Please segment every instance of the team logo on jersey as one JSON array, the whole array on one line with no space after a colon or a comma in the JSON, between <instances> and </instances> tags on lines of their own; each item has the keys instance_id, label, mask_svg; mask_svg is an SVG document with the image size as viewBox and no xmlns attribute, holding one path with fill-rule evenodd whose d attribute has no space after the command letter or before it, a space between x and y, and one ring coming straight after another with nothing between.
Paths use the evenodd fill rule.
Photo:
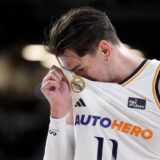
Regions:
<instances>
[{"instance_id":1,"label":"team logo on jersey","mask_svg":"<svg viewBox=\"0 0 160 160\"><path fill-rule=\"evenodd\" d=\"M76 75L75 75L73 79L73 81L72 79L70 83L72 91L76 93L79 93L83 91L85 87L85 83L83 79L80 77Z\"/></svg>"},{"instance_id":2,"label":"team logo on jersey","mask_svg":"<svg viewBox=\"0 0 160 160\"><path fill-rule=\"evenodd\" d=\"M81 98L76 102L75 107L86 107L86 105L82 98Z\"/></svg>"},{"instance_id":3,"label":"team logo on jersey","mask_svg":"<svg viewBox=\"0 0 160 160\"><path fill-rule=\"evenodd\" d=\"M129 97L128 102L128 107L131 108L142 109L143 111L146 107L146 100L144 99L137 98Z\"/></svg>"}]
</instances>

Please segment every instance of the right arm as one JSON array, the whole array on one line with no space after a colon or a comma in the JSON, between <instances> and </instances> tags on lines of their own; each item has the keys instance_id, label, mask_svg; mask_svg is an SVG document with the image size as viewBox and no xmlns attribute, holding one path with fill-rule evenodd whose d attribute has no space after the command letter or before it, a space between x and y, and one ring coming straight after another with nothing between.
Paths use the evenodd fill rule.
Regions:
<instances>
[{"instance_id":1,"label":"right arm","mask_svg":"<svg viewBox=\"0 0 160 160\"><path fill-rule=\"evenodd\" d=\"M68 84L64 78L64 76L60 70L54 66L44 78L42 82L41 90L47 99L50 105L50 114L51 112L50 119L49 130L46 142L44 158L44 160L73 160L74 158L74 138L73 125L66 124L68 123L72 124L72 103L71 96Z\"/></svg>"},{"instance_id":2,"label":"right arm","mask_svg":"<svg viewBox=\"0 0 160 160\"><path fill-rule=\"evenodd\" d=\"M60 119L54 119L50 118L50 121L49 130L46 142L45 151L44 157L43 160L73 160L74 158L74 137L73 126L71 125L66 125L65 120L64 118Z\"/></svg>"}]
</instances>

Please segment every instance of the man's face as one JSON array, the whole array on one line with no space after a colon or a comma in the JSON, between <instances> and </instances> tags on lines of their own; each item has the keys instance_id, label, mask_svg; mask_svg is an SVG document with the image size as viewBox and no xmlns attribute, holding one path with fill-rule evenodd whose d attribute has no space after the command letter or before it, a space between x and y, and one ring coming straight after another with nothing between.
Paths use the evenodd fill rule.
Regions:
<instances>
[{"instance_id":1,"label":"man's face","mask_svg":"<svg viewBox=\"0 0 160 160\"><path fill-rule=\"evenodd\" d=\"M59 60L62 66L66 69L72 71L76 74L91 80L108 82L108 73L105 61L105 55L103 54L98 50L94 53L92 54L88 54L82 57L80 57L73 51L69 49L66 49L63 55L59 57Z\"/></svg>"}]
</instances>

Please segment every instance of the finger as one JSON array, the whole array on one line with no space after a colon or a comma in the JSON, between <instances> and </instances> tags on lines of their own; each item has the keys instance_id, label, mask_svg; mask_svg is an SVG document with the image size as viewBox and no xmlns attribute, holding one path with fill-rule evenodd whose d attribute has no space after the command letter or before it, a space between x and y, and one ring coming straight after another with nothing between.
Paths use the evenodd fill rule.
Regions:
<instances>
[{"instance_id":1,"label":"finger","mask_svg":"<svg viewBox=\"0 0 160 160\"><path fill-rule=\"evenodd\" d=\"M57 78L60 82L61 81L63 77L63 75L61 71L54 69L49 72L53 74L54 74Z\"/></svg>"},{"instance_id":2,"label":"finger","mask_svg":"<svg viewBox=\"0 0 160 160\"><path fill-rule=\"evenodd\" d=\"M56 75L52 73L49 73L43 78L42 83L44 83L49 80L58 81L59 81L59 80Z\"/></svg>"},{"instance_id":3,"label":"finger","mask_svg":"<svg viewBox=\"0 0 160 160\"><path fill-rule=\"evenodd\" d=\"M57 88L59 88L60 84L60 83L56 81L49 80L47 81L43 84L42 83L41 90L43 93L53 90L51 91L53 91Z\"/></svg>"},{"instance_id":4,"label":"finger","mask_svg":"<svg viewBox=\"0 0 160 160\"><path fill-rule=\"evenodd\" d=\"M50 70L55 69L58 73L63 75L64 77L64 74L62 70L58 67L54 65L53 65Z\"/></svg>"},{"instance_id":5,"label":"finger","mask_svg":"<svg viewBox=\"0 0 160 160\"><path fill-rule=\"evenodd\" d=\"M59 68L53 65L52 68L52 69L56 70L56 75L58 71L60 78L60 79L67 82L68 84L68 81L63 71ZM58 76L58 75L57 74L57 76Z\"/></svg>"},{"instance_id":6,"label":"finger","mask_svg":"<svg viewBox=\"0 0 160 160\"><path fill-rule=\"evenodd\" d=\"M62 74L62 70L56 66L54 65L53 65L50 70L55 70L60 74Z\"/></svg>"},{"instance_id":7,"label":"finger","mask_svg":"<svg viewBox=\"0 0 160 160\"><path fill-rule=\"evenodd\" d=\"M59 70L61 69L55 65L52 65L50 70L54 69Z\"/></svg>"}]
</instances>

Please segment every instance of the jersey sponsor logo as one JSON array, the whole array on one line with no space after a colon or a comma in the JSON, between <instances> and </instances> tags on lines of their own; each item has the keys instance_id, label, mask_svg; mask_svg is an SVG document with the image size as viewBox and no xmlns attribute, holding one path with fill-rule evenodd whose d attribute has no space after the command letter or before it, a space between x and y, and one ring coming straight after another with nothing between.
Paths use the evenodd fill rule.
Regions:
<instances>
[{"instance_id":1,"label":"jersey sponsor logo","mask_svg":"<svg viewBox=\"0 0 160 160\"><path fill-rule=\"evenodd\" d=\"M128 106L129 108L133 108L145 110L146 106L146 100L144 99L137 98L129 97L128 102Z\"/></svg>"},{"instance_id":2,"label":"jersey sponsor logo","mask_svg":"<svg viewBox=\"0 0 160 160\"><path fill-rule=\"evenodd\" d=\"M82 98L81 98L76 102L75 107L86 107L86 105Z\"/></svg>"},{"instance_id":3,"label":"jersey sponsor logo","mask_svg":"<svg viewBox=\"0 0 160 160\"><path fill-rule=\"evenodd\" d=\"M108 117L104 117L93 115L87 115L81 114L83 115L76 115L75 120L75 125L85 125L83 126L89 125L94 127L97 126L101 126L103 128L116 130L122 133L128 134L132 136L139 137L143 138L144 140L148 140L152 138L153 136L153 132L152 130L148 128L144 128L138 125L135 125L131 123L123 121L119 121L115 119L116 120L112 120Z\"/></svg>"},{"instance_id":4,"label":"jersey sponsor logo","mask_svg":"<svg viewBox=\"0 0 160 160\"><path fill-rule=\"evenodd\" d=\"M72 80L71 79L70 85L73 92L78 93L82 92L83 91L85 87L85 83L83 79L80 77L76 75L75 76Z\"/></svg>"}]
</instances>

